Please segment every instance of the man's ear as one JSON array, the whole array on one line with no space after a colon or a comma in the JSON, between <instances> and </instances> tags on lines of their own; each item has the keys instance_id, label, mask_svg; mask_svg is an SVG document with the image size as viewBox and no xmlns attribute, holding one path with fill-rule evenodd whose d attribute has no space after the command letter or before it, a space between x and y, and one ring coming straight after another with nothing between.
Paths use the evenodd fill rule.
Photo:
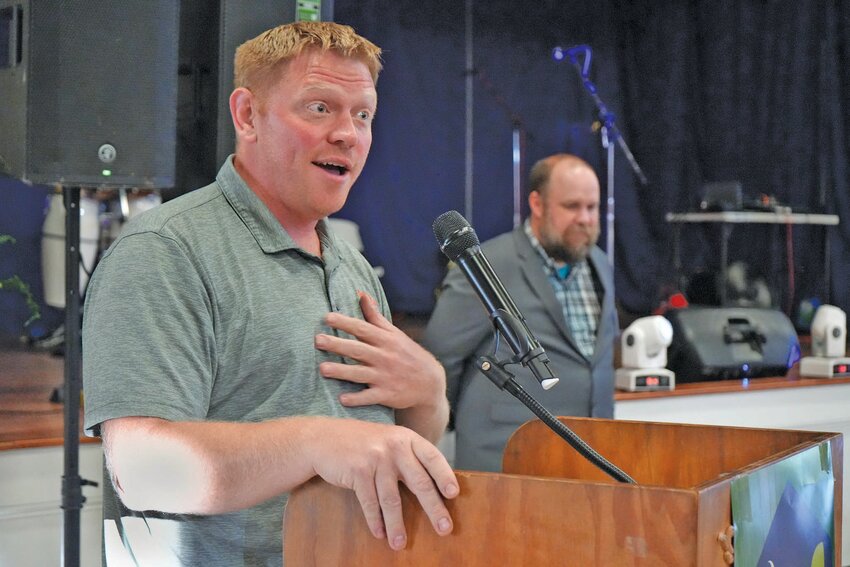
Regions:
<instances>
[{"instance_id":1,"label":"man's ear","mask_svg":"<svg viewBox=\"0 0 850 567\"><path fill-rule=\"evenodd\" d=\"M256 133L254 125L254 121L256 117L257 101L253 93L245 87L238 87L231 93L229 101L230 110L235 130L237 140L251 142L256 140Z\"/></svg>"},{"instance_id":2,"label":"man's ear","mask_svg":"<svg viewBox=\"0 0 850 567\"><path fill-rule=\"evenodd\" d=\"M539 191L531 191L528 196L528 200L530 211L532 216L536 218L540 218L543 213L543 198Z\"/></svg>"}]
</instances>

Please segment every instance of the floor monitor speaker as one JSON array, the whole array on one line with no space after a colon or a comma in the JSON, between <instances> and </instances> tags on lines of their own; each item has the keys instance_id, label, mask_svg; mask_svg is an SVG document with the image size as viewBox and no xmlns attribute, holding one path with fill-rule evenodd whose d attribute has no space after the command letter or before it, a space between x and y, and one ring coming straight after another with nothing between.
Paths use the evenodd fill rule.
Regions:
<instances>
[{"instance_id":1,"label":"floor monitor speaker","mask_svg":"<svg viewBox=\"0 0 850 567\"><path fill-rule=\"evenodd\" d=\"M673 327L673 339L668 351L668 368L675 372L677 383L709 380L732 379L767 376L784 376L789 368L800 358L800 348L796 331L787 316L780 311L772 309L728 307L692 307L684 309L671 310L665 316L670 320Z\"/></svg>"}]
</instances>

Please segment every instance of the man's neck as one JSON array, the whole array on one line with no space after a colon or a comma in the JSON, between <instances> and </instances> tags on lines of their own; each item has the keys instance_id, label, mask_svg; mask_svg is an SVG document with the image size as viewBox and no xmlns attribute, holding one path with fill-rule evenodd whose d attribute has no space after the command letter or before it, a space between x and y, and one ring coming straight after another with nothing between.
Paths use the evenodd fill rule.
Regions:
<instances>
[{"instance_id":1,"label":"man's neck","mask_svg":"<svg viewBox=\"0 0 850 567\"><path fill-rule=\"evenodd\" d=\"M238 159L234 158L234 166L237 172L249 187L266 206L287 233L299 247L308 253L318 257L322 256L321 243L316 228L318 219L304 219L295 214L280 200L275 198L275 192L262 185L258 179L251 175L250 171L241 164Z\"/></svg>"},{"instance_id":2,"label":"man's neck","mask_svg":"<svg viewBox=\"0 0 850 567\"><path fill-rule=\"evenodd\" d=\"M294 229L281 222L283 227L299 247L306 252L320 258L322 257L322 253L321 242L316 227L317 222L313 222L312 228L306 228L303 230Z\"/></svg>"}]
</instances>

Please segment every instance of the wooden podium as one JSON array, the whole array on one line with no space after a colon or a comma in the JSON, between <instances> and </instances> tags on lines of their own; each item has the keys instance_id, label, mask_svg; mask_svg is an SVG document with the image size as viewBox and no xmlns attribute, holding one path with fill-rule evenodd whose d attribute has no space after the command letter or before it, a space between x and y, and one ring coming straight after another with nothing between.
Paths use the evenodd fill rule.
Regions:
<instances>
[{"instance_id":1,"label":"wooden podium","mask_svg":"<svg viewBox=\"0 0 850 567\"><path fill-rule=\"evenodd\" d=\"M455 525L452 535L438 537L410 491L402 491L408 546L398 553L370 534L354 493L314 479L292 493L284 519L284 555L286 567L317 566L522 566L526 565L722 567L733 561L733 545L728 536L732 521L731 482L824 443L829 444L834 482L834 565L840 565L843 440L840 434L578 418L559 418L587 443L637 481L636 485L614 482L538 420L527 422L510 439L503 459L504 474L457 471L461 494L447 504Z\"/></svg>"}]
</instances>

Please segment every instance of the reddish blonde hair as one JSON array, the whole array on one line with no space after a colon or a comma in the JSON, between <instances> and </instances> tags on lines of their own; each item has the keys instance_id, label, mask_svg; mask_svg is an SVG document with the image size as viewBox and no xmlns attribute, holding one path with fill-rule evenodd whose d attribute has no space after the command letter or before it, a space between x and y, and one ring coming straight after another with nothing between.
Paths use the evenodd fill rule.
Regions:
<instances>
[{"instance_id":1,"label":"reddish blonde hair","mask_svg":"<svg viewBox=\"0 0 850 567\"><path fill-rule=\"evenodd\" d=\"M352 27L332 22L296 22L281 25L266 31L240 45L236 51L234 65L234 87L246 87L257 95L271 86L279 76L280 67L308 48L317 48L323 51L333 51L347 57L358 59L367 65L373 80L377 82L378 76L382 68L381 49L371 42L356 33Z\"/></svg>"}]
</instances>

